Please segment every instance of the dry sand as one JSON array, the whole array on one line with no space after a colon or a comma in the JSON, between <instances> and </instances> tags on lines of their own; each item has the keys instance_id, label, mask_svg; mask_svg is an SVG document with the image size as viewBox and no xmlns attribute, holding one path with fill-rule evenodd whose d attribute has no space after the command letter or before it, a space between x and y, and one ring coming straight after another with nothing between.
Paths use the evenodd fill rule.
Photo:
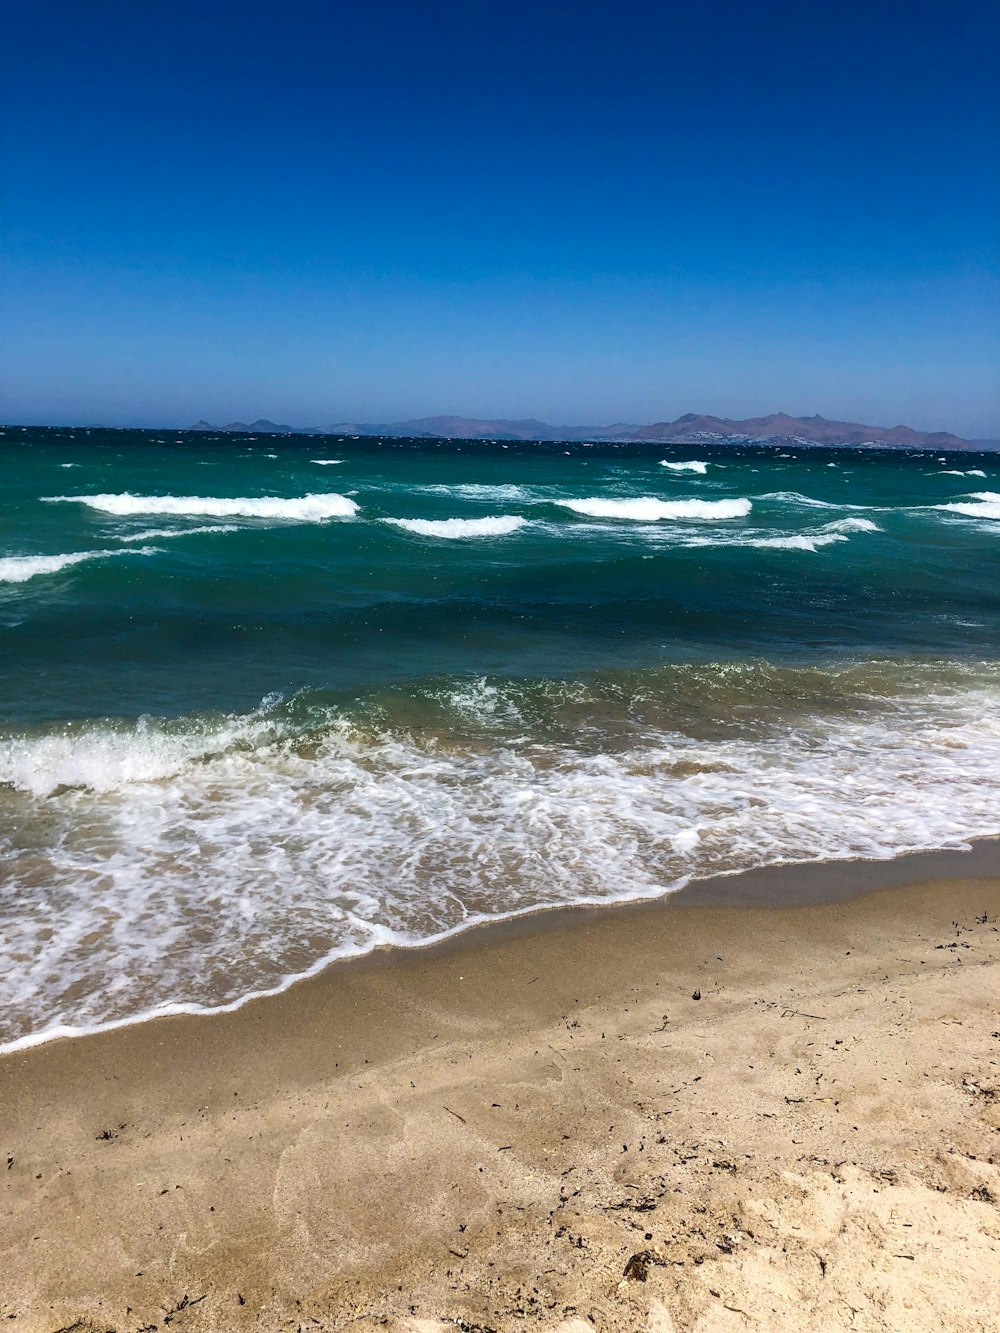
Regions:
<instances>
[{"instance_id":1,"label":"dry sand","mask_svg":"<svg viewBox=\"0 0 1000 1333\"><path fill-rule=\"evenodd\" d=\"M4 1152L0 1316L11 1330L377 1330L652 1330L703 1333L828 1330L998 1330L1000 1323L1000 1021L998 1013L1000 878L941 879L793 909L762 905L768 885L830 888L801 870L736 881L702 892L652 906L543 916L422 951L391 952L345 966L228 1016L167 1019L0 1058L0 1147ZM856 886L905 873L897 867L831 871Z\"/></svg>"}]
</instances>

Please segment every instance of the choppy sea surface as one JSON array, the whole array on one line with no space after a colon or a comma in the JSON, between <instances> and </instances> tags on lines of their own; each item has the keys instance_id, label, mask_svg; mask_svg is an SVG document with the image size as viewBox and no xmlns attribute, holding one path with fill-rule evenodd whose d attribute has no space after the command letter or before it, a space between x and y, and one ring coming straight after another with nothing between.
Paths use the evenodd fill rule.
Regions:
<instances>
[{"instance_id":1,"label":"choppy sea surface","mask_svg":"<svg viewBox=\"0 0 1000 1333\"><path fill-rule=\"evenodd\" d=\"M418 944L483 920L549 906L656 896L703 875L769 864L953 847L1000 830L1000 456L782 447L539 445L5 428L0 450L0 1049L161 1013L221 1009L381 943Z\"/></svg>"}]
</instances>

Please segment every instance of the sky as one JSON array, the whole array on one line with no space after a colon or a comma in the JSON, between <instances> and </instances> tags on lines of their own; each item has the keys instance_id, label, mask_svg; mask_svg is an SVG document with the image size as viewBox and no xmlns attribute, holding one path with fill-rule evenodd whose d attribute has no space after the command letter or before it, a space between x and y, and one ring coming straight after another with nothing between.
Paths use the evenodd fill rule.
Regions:
<instances>
[{"instance_id":1,"label":"sky","mask_svg":"<svg viewBox=\"0 0 1000 1333\"><path fill-rule=\"evenodd\" d=\"M260 417L303 426L451 413L583 424L671 419L689 410L738 417L781 411L1000 438L1000 10L992 0L757 3L432 0L169 0L8 0L3 9L0 312L4 421L31 424L175 425Z\"/></svg>"}]
</instances>

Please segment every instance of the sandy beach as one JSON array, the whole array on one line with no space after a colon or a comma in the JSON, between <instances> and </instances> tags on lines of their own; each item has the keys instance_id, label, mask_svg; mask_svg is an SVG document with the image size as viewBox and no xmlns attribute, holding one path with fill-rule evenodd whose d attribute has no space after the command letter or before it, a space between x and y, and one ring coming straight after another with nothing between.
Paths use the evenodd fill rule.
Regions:
<instances>
[{"instance_id":1,"label":"sandy beach","mask_svg":"<svg viewBox=\"0 0 1000 1333\"><path fill-rule=\"evenodd\" d=\"M0 1313L10 1328L39 1331L328 1329L626 1331L993 1330L1000 1326L1000 1043L997 843L970 853L772 871L713 881L654 904L552 913L470 932L438 947L376 953L225 1016L168 1018L0 1058L0 1119L4 1157Z\"/></svg>"}]
</instances>

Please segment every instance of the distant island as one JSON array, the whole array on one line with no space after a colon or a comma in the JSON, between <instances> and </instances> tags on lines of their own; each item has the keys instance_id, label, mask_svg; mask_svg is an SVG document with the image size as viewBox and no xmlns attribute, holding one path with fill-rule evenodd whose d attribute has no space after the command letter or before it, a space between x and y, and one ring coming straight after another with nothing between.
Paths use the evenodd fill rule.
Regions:
<instances>
[{"instance_id":1,"label":"distant island","mask_svg":"<svg viewBox=\"0 0 1000 1333\"><path fill-rule=\"evenodd\" d=\"M827 419L821 416L793 417L784 413L738 420L688 412L674 421L645 424L617 423L604 427L552 426L537 420L482 419L453 416L426 417L390 423L342 422L323 427L294 427L262 419L217 426L201 419L188 429L193 431L270 434L329 434L334 435L484 440L682 443L688 444L722 442L785 443L856 446L870 444L918 448L969 449L985 442L967 440L947 432L921 432L900 424L889 428Z\"/></svg>"}]
</instances>

